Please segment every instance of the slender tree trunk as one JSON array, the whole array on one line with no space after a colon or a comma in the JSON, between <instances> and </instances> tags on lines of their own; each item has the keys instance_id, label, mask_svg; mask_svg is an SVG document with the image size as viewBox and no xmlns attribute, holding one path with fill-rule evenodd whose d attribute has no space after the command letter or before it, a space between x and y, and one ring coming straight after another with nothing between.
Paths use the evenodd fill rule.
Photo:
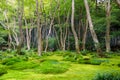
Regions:
<instances>
[{"instance_id":1,"label":"slender tree trunk","mask_svg":"<svg viewBox=\"0 0 120 80\"><path fill-rule=\"evenodd\" d=\"M67 39L68 37L67 44L67 50L70 50L70 31L68 27L68 34Z\"/></svg>"},{"instance_id":2,"label":"slender tree trunk","mask_svg":"<svg viewBox=\"0 0 120 80\"><path fill-rule=\"evenodd\" d=\"M19 45L17 47L17 53L20 54L21 52L21 50L23 42L24 36L23 38L22 25L22 21L24 8L24 0L20 0L22 1L18 0L18 22L19 28L20 36L19 40L20 38Z\"/></svg>"},{"instance_id":3,"label":"slender tree trunk","mask_svg":"<svg viewBox=\"0 0 120 80\"><path fill-rule=\"evenodd\" d=\"M26 37L27 45L27 49L30 50L30 40L28 27L26 19L25 19L26 31Z\"/></svg>"},{"instance_id":4,"label":"slender tree trunk","mask_svg":"<svg viewBox=\"0 0 120 80\"><path fill-rule=\"evenodd\" d=\"M17 47L19 45L19 41L17 32L15 31L16 27L16 21L14 17L14 23L12 31L13 33L13 37L16 43L15 44L14 49L16 49L16 45Z\"/></svg>"},{"instance_id":5,"label":"slender tree trunk","mask_svg":"<svg viewBox=\"0 0 120 80\"><path fill-rule=\"evenodd\" d=\"M78 54L80 52L79 47L79 43L78 39L77 34L74 27L74 0L72 0L72 9L71 22L71 26L74 37L75 41L75 47Z\"/></svg>"},{"instance_id":6,"label":"slender tree trunk","mask_svg":"<svg viewBox=\"0 0 120 80\"><path fill-rule=\"evenodd\" d=\"M40 13L39 11L39 7L42 8L40 6L43 6L41 5L42 1L41 3L42 0L40 0L40 5L39 5L39 1L37 0L36 1L36 6L37 18L37 32L38 36L37 34L38 40L38 55L41 56L42 54L42 38L41 27L42 29L40 22L41 11Z\"/></svg>"},{"instance_id":7,"label":"slender tree trunk","mask_svg":"<svg viewBox=\"0 0 120 80\"><path fill-rule=\"evenodd\" d=\"M67 18L65 24L66 24L64 33L63 38L63 49L62 50L64 51L66 47L66 41L68 33L68 25L69 27L68 23L70 14L70 9L67 14Z\"/></svg>"},{"instance_id":8,"label":"slender tree trunk","mask_svg":"<svg viewBox=\"0 0 120 80\"><path fill-rule=\"evenodd\" d=\"M61 25L60 12L60 7L58 10L58 23L60 31L60 50L63 50L64 46L63 48L63 30ZM59 0L58 1L58 5L60 5L59 2L60 4Z\"/></svg>"},{"instance_id":9,"label":"slender tree trunk","mask_svg":"<svg viewBox=\"0 0 120 80\"><path fill-rule=\"evenodd\" d=\"M81 21L79 19L78 30L77 28L78 32L78 38L80 41L81 33L81 29L82 25L81 27Z\"/></svg>"},{"instance_id":10,"label":"slender tree trunk","mask_svg":"<svg viewBox=\"0 0 120 80\"><path fill-rule=\"evenodd\" d=\"M83 36L82 45L82 49L85 50L86 48L85 47L86 43L86 39L88 26L88 20L86 18L86 24Z\"/></svg>"},{"instance_id":11,"label":"slender tree trunk","mask_svg":"<svg viewBox=\"0 0 120 80\"><path fill-rule=\"evenodd\" d=\"M45 53L47 51L48 45L48 41L52 28L54 20L54 17L51 21L49 30L48 34L46 38L46 42Z\"/></svg>"},{"instance_id":12,"label":"slender tree trunk","mask_svg":"<svg viewBox=\"0 0 120 80\"><path fill-rule=\"evenodd\" d=\"M108 0L106 3L106 19L107 23L106 32L106 40L105 38L106 42L106 52L110 52L111 48L110 50L110 12L111 14L110 9L110 0Z\"/></svg>"},{"instance_id":13,"label":"slender tree trunk","mask_svg":"<svg viewBox=\"0 0 120 80\"><path fill-rule=\"evenodd\" d=\"M5 9L4 14L6 21L6 27L5 27L8 31L9 29L8 38L8 48L10 49L12 46L12 39L10 26L9 21L7 15L7 9L6 11ZM7 3L7 2L6 1L6 3Z\"/></svg>"},{"instance_id":14,"label":"slender tree trunk","mask_svg":"<svg viewBox=\"0 0 120 80\"><path fill-rule=\"evenodd\" d=\"M58 45L57 47L60 48L61 45L60 44L59 38L56 30L54 26L53 28L55 33L55 37L57 41Z\"/></svg>"},{"instance_id":15,"label":"slender tree trunk","mask_svg":"<svg viewBox=\"0 0 120 80\"><path fill-rule=\"evenodd\" d=\"M97 49L97 53L100 55L101 55L101 51L100 44L98 40L97 36L94 30L92 20L90 14L90 10L88 5L88 1L86 0L84 0L85 7L86 9L87 17L89 24L90 31L94 42L95 48Z\"/></svg>"}]
</instances>

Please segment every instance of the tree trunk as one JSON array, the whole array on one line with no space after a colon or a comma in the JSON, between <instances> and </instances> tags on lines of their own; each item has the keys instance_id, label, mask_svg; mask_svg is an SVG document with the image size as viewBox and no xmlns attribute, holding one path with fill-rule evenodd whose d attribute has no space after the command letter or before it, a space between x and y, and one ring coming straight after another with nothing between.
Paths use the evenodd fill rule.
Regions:
<instances>
[{"instance_id":1,"label":"tree trunk","mask_svg":"<svg viewBox=\"0 0 120 80\"><path fill-rule=\"evenodd\" d=\"M42 38L41 27L42 29L40 22L41 11L40 13L39 11L39 7L43 5L41 5L42 1L41 3L42 0L40 0L40 5L39 6L39 1L37 0L36 1L36 7L37 19L37 32L38 36L37 34L38 40L38 55L41 56L42 54Z\"/></svg>"},{"instance_id":2,"label":"tree trunk","mask_svg":"<svg viewBox=\"0 0 120 80\"><path fill-rule=\"evenodd\" d=\"M110 50L110 12L111 14L110 9L110 0L106 1L106 19L107 23L106 32L106 40L105 38L106 42L106 52L110 52L111 48Z\"/></svg>"},{"instance_id":3,"label":"tree trunk","mask_svg":"<svg viewBox=\"0 0 120 80\"><path fill-rule=\"evenodd\" d=\"M100 44L98 40L97 36L94 30L92 20L90 15L90 11L87 0L84 0L85 7L86 9L87 17L89 24L90 31L94 42L95 48L97 49L97 53L100 55L101 55L101 51Z\"/></svg>"},{"instance_id":4,"label":"tree trunk","mask_svg":"<svg viewBox=\"0 0 120 80\"><path fill-rule=\"evenodd\" d=\"M29 34L28 25L26 19L25 20L26 32L26 37L27 45L27 49L30 50L30 38Z\"/></svg>"},{"instance_id":5,"label":"tree trunk","mask_svg":"<svg viewBox=\"0 0 120 80\"><path fill-rule=\"evenodd\" d=\"M21 50L23 42L23 37L24 39L22 29L22 21L24 8L24 0L20 0L22 1L18 0L18 22L20 35L19 41L20 39L19 44L17 47L17 53L20 54L21 54Z\"/></svg>"},{"instance_id":6,"label":"tree trunk","mask_svg":"<svg viewBox=\"0 0 120 80\"><path fill-rule=\"evenodd\" d=\"M75 47L78 54L80 52L79 47L79 43L78 39L77 34L74 27L74 0L72 0L72 9L71 22L71 26L74 37L75 41Z\"/></svg>"},{"instance_id":7,"label":"tree trunk","mask_svg":"<svg viewBox=\"0 0 120 80\"><path fill-rule=\"evenodd\" d=\"M48 39L50 35L52 28L54 20L54 16L53 19L51 21L49 30L48 34L46 38L46 42L45 53L47 51L48 45Z\"/></svg>"},{"instance_id":8,"label":"tree trunk","mask_svg":"<svg viewBox=\"0 0 120 80\"><path fill-rule=\"evenodd\" d=\"M8 18L7 14L8 16L7 11L6 9L4 12L5 20L6 20L6 24L5 29L9 30L8 37L8 49L11 49L12 45L12 39L10 26ZM6 3L7 3L7 2L6 1Z\"/></svg>"},{"instance_id":9,"label":"tree trunk","mask_svg":"<svg viewBox=\"0 0 120 80\"><path fill-rule=\"evenodd\" d=\"M82 45L82 49L85 50L86 48L85 49L86 39L88 26L88 20L86 18L86 24L83 36Z\"/></svg>"}]
</instances>

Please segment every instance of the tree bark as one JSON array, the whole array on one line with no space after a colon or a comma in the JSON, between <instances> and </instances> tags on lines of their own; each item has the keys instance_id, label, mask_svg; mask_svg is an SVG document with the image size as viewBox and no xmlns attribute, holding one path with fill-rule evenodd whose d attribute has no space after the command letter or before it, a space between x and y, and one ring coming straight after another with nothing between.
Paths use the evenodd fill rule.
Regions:
<instances>
[{"instance_id":1,"label":"tree bark","mask_svg":"<svg viewBox=\"0 0 120 80\"><path fill-rule=\"evenodd\" d=\"M111 48L110 50L110 12L111 14L110 9L110 0L106 1L106 19L107 23L106 32L106 40L105 38L106 42L106 52L110 52Z\"/></svg>"},{"instance_id":2,"label":"tree bark","mask_svg":"<svg viewBox=\"0 0 120 80\"><path fill-rule=\"evenodd\" d=\"M37 0L36 1L36 7L37 19L37 31L38 43L38 55L41 56L42 54L42 38L41 27L42 29L40 22L41 11L40 13L39 11L39 7L42 8L40 6L43 6L41 5L42 1L41 3L42 0L40 0L40 5L39 5L39 1Z\"/></svg>"},{"instance_id":3,"label":"tree bark","mask_svg":"<svg viewBox=\"0 0 120 80\"><path fill-rule=\"evenodd\" d=\"M20 54L21 54L21 50L23 42L24 37L23 36L22 25L22 21L24 9L24 0L20 0L22 1L18 0L18 22L20 35L19 41L20 39L19 44L17 47L17 53Z\"/></svg>"},{"instance_id":4,"label":"tree bark","mask_svg":"<svg viewBox=\"0 0 120 80\"><path fill-rule=\"evenodd\" d=\"M30 38L29 34L28 25L26 19L25 20L26 32L26 39L27 45L27 49L30 50Z\"/></svg>"},{"instance_id":5,"label":"tree bark","mask_svg":"<svg viewBox=\"0 0 120 80\"><path fill-rule=\"evenodd\" d=\"M78 39L77 34L74 27L74 0L72 0L72 9L71 22L71 28L74 36L75 42L75 46L77 54L78 53L80 52L79 47L79 43Z\"/></svg>"},{"instance_id":6,"label":"tree bark","mask_svg":"<svg viewBox=\"0 0 120 80\"><path fill-rule=\"evenodd\" d=\"M95 47L97 50L97 52L100 56L101 52L100 44L97 37L97 36L93 27L92 19L91 19L89 6L88 5L88 1L86 0L84 0L85 7L86 9L87 17L89 24L90 31L94 42Z\"/></svg>"},{"instance_id":7,"label":"tree bark","mask_svg":"<svg viewBox=\"0 0 120 80\"><path fill-rule=\"evenodd\" d=\"M86 48L85 47L87 34L88 24L88 20L86 18L86 24L83 36L82 45L82 49L85 50Z\"/></svg>"},{"instance_id":8,"label":"tree bark","mask_svg":"<svg viewBox=\"0 0 120 80\"><path fill-rule=\"evenodd\" d=\"M48 34L46 38L46 42L45 53L47 51L48 45L48 39L50 35L52 28L54 20L54 16L51 21L49 30Z\"/></svg>"}]
</instances>

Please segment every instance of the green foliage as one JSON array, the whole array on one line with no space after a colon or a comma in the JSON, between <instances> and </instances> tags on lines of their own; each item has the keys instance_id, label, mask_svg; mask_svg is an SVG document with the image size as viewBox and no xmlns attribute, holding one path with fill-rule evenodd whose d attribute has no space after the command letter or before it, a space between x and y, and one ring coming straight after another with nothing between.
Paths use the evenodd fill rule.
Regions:
<instances>
[{"instance_id":1,"label":"green foliage","mask_svg":"<svg viewBox=\"0 0 120 80\"><path fill-rule=\"evenodd\" d=\"M34 62L30 62L22 61L23 62L19 62L9 66L9 69L18 70L31 69L36 67L40 65L39 64Z\"/></svg>"},{"instance_id":2,"label":"green foliage","mask_svg":"<svg viewBox=\"0 0 120 80\"><path fill-rule=\"evenodd\" d=\"M101 63L107 61L105 60L95 59L91 59L90 63L93 65L100 65Z\"/></svg>"},{"instance_id":3,"label":"green foliage","mask_svg":"<svg viewBox=\"0 0 120 80\"><path fill-rule=\"evenodd\" d=\"M120 63L116 65L118 65L118 67L120 67Z\"/></svg>"},{"instance_id":4,"label":"green foliage","mask_svg":"<svg viewBox=\"0 0 120 80\"><path fill-rule=\"evenodd\" d=\"M0 45L6 44L5 36L6 37L7 37L8 31L1 27L1 24L0 27Z\"/></svg>"},{"instance_id":5,"label":"green foliage","mask_svg":"<svg viewBox=\"0 0 120 80\"><path fill-rule=\"evenodd\" d=\"M85 64L90 64L90 60L79 59L78 62L78 63Z\"/></svg>"},{"instance_id":6,"label":"green foliage","mask_svg":"<svg viewBox=\"0 0 120 80\"><path fill-rule=\"evenodd\" d=\"M63 54L64 59L62 59L66 61L70 61L74 62L79 61L77 60L82 58L82 56L83 55L72 52L67 52Z\"/></svg>"},{"instance_id":7,"label":"green foliage","mask_svg":"<svg viewBox=\"0 0 120 80\"><path fill-rule=\"evenodd\" d=\"M55 53L51 52L44 52L43 51L42 56L51 56Z\"/></svg>"},{"instance_id":8,"label":"green foliage","mask_svg":"<svg viewBox=\"0 0 120 80\"><path fill-rule=\"evenodd\" d=\"M86 55L90 52L88 50L84 50L79 52L83 55Z\"/></svg>"},{"instance_id":9,"label":"green foliage","mask_svg":"<svg viewBox=\"0 0 120 80\"><path fill-rule=\"evenodd\" d=\"M97 74L93 80L120 80L120 73L115 71L111 71L113 72L109 72L101 73Z\"/></svg>"},{"instance_id":10,"label":"green foliage","mask_svg":"<svg viewBox=\"0 0 120 80\"><path fill-rule=\"evenodd\" d=\"M7 73L7 71L6 67L5 67L1 65L0 66L0 76L2 76L2 75Z\"/></svg>"},{"instance_id":11,"label":"green foliage","mask_svg":"<svg viewBox=\"0 0 120 80\"><path fill-rule=\"evenodd\" d=\"M95 65L99 65L104 62L109 62L107 60L103 60L95 58L91 58L87 57L89 58L82 58L78 60L78 63L87 64Z\"/></svg>"},{"instance_id":12,"label":"green foliage","mask_svg":"<svg viewBox=\"0 0 120 80\"><path fill-rule=\"evenodd\" d=\"M16 57L13 58L7 58L2 61L2 64L5 65L12 65L16 63L21 61L22 60Z\"/></svg>"},{"instance_id":13,"label":"green foliage","mask_svg":"<svg viewBox=\"0 0 120 80\"><path fill-rule=\"evenodd\" d=\"M46 74L57 74L66 72L68 69L68 68L70 65L63 63L59 62L56 60L47 60L41 63L39 69L40 67L40 72Z\"/></svg>"}]
</instances>

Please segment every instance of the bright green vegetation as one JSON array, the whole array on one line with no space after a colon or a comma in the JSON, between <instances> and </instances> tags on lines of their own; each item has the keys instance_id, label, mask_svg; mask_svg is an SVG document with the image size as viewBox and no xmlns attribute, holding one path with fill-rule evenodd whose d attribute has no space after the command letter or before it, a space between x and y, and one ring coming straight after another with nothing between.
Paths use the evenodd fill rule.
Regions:
<instances>
[{"instance_id":1,"label":"bright green vegetation","mask_svg":"<svg viewBox=\"0 0 120 80\"><path fill-rule=\"evenodd\" d=\"M36 56L34 55L25 55L22 57L24 55L15 56L14 55L10 57L10 55L6 53L3 54L7 56L5 57L3 57L0 61L0 80L120 80L120 60L119 62L120 56L118 55L112 55L114 54L108 55L112 57L108 58L96 58L94 54L90 54L83 56L76 54L73 52L58 52L60 51L52 53L47 53L47 54L41 57ZM24 57L26 56L27 57L27 61ZM70 62L70 57L73 60L71 61ZM66 55L67 54L69 55Z\"/></svg>"},{"instance_id":2,"label":"bright green vegetation","mask_svg":"<svg viewBox=\"0 0 120 80\"><path fill-rule=\"evenodd\" d=\"M7 71L5 67L1 65L0 66L0 76L2 76L2 75L7 73Z\"/></svg>"},{"instance_id":3,"label":"bright green vegetation","mask_svg":"<svg viewBox=\"0 0 120 80\"><path fill-rule=\"evenodd\" d=\"M118 72L111 71L113 72L108 72L101 74L95 75L97 76L93 79L96 80L120 80L120 73Z\"/></svg>"}]
</instances>

